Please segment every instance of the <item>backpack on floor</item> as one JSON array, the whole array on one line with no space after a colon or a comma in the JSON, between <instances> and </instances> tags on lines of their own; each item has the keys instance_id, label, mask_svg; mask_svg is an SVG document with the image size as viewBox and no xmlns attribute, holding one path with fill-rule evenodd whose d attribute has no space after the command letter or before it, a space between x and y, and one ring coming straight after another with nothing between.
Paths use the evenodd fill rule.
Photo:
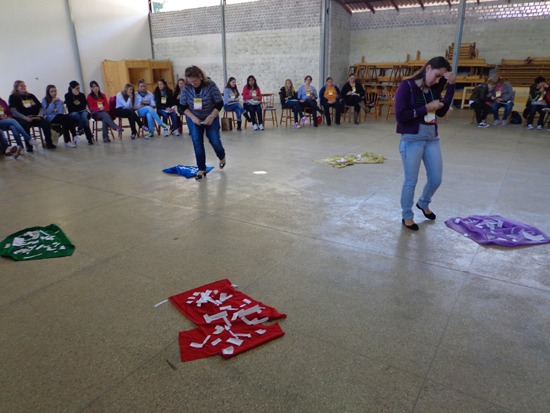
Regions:
<instances>
[{"instance_id":1,"label":"backpack on floor","mask_svg":"<svg viewBox=\"0 0 550 413\"><path fill-rule=\"evenodd\" d=\"M516 111L512 111L511 118L511 124L519 124L521 125L523 121L522 118L522 116Z\"/></svg>"}]
</instances>

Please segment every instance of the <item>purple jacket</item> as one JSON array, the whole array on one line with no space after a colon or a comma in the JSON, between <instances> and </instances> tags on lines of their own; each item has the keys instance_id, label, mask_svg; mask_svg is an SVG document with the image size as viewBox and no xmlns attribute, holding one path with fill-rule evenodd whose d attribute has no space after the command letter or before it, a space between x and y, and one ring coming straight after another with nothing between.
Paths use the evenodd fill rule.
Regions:
<instances>
[{"instance_id":1,"label":"purple jacket","mask_svg":"<svg viewBox=\"0 0 550 413\"><path fill-rule=\"evenodd\" d=\"M396 93L395 102L395 112L397 123L396 132L402 134L414 134L418 133L420 124L424 122L424 116L427 114L426 105L416 106L417 97L421 97L423 92L416 84L414 80L406 79L400 83ZM455 88L455 84L451 84L447 83L445 96L442 101L445 105L435 112L437 116L442 117L446 114L453 99ZM441 94L434 95L434 99L440 100ZM436 136L437 134L437 123L436 125Z\"/></svg>"}]
</instances>

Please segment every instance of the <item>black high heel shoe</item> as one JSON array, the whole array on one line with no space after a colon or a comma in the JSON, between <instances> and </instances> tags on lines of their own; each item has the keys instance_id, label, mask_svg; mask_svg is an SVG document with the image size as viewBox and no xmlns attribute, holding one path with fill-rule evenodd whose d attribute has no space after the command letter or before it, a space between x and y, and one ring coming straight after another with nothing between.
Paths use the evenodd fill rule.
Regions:
<instances>
[{"instance_id":1,"label":"black high heel shoe","mask_svg":"<svg viewBox=\"0 0 550 413\"><path fill-rule=\"evenodd\" d=\"M204 177L205 179L207 175L206 171L199 170L195 177L196 180L199 180L203 178Z\"/></svg>"},{"instance_id":2,"label":"black high heel shoe","mask_svg":"<svg viewBox=\"0 0 550 413\"><path fill-rule=\"evenodd\" d=\"M436 219L436 215L432 212L428 214L424 211L424 209L420 207L418 203L417 202L416 207L422 211L425 217L431 220L435 220Z\"/></svg>"},{"instance_id":3,"label":"black high heel shoe","mask_svg":"<svg viewBox=\"0 0 550 413\"><path fill-rule=\"evenodd\" d=\"M405 224L405 220L403 218L402 220L402 224L407 228L414 231L418 231L419 230L419 226L415 223L414 223L411 225L409 225Z\"/></svg>"}]
</instances>

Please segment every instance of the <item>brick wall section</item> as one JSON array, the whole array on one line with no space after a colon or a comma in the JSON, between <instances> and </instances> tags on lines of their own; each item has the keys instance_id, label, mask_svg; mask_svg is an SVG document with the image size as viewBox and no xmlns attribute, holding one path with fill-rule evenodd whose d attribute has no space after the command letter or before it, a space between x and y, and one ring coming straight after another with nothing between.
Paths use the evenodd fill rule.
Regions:
<instances>
[{"instance_id":1,"label":"brick wall section","mask_svg":"<svg viewBox=\"0 0 550 413\"><path fill-rule=\"evenodd\" d=\"M448 6L427 7L423 10L419 8L401 9L398 13L394 10L381 10L373 14L369 12L353 13L351 21L351 30L401 28L419 26L430 26L455 24L458 16L458 6L454 5L450 10ZM505 0L488 3L483 3L479 6L467 3L465 15L465 24L474 24L482 22L506 19L530 20L537 19L550 19L550 2L516 1L511 5Z\"/></svg>"},{"instance_id":2,"label":"brick wall section","mask_svg":"<svg viewBox=\"0 0 550 413\"><path fill-rule=\"evenodd\" d=\"M256 2L225 5L225 15L226 33L281 30L301 28L320 27L321 21L321 4L319 0L263 0ZM221 10L219 6L212 6L186 10L151 14L151 20L152 36L154 40L164 38L187 36L195 36L204 34L221 33Z\"/></svg>"},{"instance_id":3,"label":"brick wall section","mask_svg":"<svg viewBox=\"0 0 550 413\"><path fill-rule=\"evenodd\" d=\"M350 42L350 36L351 14L347 12L344 8L334 1L330 4L329 21L329 33L328 56L329 61L328 70L328 75L333 77L335 83L340 86L345 82L347 76L349 64Z\"/></svg>"}]
</instances>

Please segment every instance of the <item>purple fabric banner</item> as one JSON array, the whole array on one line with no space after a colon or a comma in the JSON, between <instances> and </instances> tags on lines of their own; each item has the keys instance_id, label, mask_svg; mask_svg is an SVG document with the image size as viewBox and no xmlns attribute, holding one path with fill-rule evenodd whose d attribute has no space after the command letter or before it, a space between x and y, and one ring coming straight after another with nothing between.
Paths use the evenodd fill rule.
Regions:
<instances>
[{"instance_id":1,"label":"purple fabric banner","mask_svg":"<svg viewBox=\"0 0 550 413\"><path fill-rule=\"evenodd\" d=\"M491 215L487 216L479 215L472 215L474 216L450 218L444 222L448 227L460 233L478 243L484 245L490 244L511 247L542 244L550 242L550 238L543 232L535 227L516 221L511 220L498 215Z\"/></svg>"}]
</instances>

